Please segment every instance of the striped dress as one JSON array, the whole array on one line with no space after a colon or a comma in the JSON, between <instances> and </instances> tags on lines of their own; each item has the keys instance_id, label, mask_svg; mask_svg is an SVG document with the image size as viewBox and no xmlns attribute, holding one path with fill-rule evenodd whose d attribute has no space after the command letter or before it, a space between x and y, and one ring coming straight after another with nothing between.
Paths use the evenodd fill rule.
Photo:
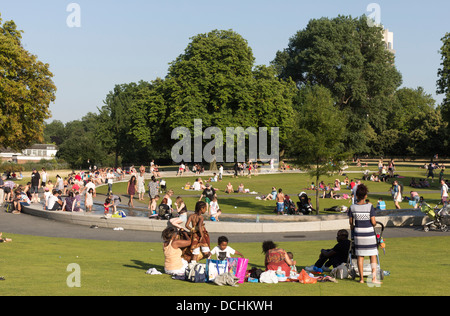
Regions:
<instances>
[{"instance_id":1,"label":"striped dress","mask_svg":"<svg viewBox=\"0 0 450 316\"><path fill-rule=\"evenodd\" d=\"M353 233L354 239L355 254L358 256L369 256L378 255L378 252L376 236L374 228L371 222L370 218L375 216L375 210L371 204L357 205L359 204L352 204L349 209L348 215L353 218L354 229Z\"/></svg>"}]
</instances>

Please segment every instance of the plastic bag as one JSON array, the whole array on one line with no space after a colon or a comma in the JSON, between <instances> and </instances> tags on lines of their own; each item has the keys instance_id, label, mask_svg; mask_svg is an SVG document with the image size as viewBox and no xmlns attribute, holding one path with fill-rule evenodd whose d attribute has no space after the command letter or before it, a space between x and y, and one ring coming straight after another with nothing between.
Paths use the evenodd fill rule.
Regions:
<instances>
[{"instance_id":1,"label":"plastic bag","mask_svg":"<svg viewBox=\"0 0 450 316\"><path fill-rule=\"evenodd\" d=\"M248 263L248 259L243 258L239 258L237 264L237 270L236 268L235 276L239 278L239 283L243 283L245 280L247 269Z\"/></svg>"},{"instance_id":2,"label":"plastic bag","mask_svg":"<svg viewBox=\"0 0 450 316\"><path fill-rule=\"evenodd\" d=\"M227 260L217 260L207 259L206 266L206 271L207 281L212 282L217 276L228 272L227 265Z\"/></svg>"},{"instance_id":3,"label":"plastic bag","mask_svg":"<svg viewBox=\"0 0 450 316\"><path fill-rule=\"evenodd\" d=\"M243 283L245 280L247 273L248 259L242 258L227 258L228 266L228 271L232 273L234 275L239 278L239 283Z\"/></svg>"},{"instance_id":4,"label":"plastic bag","mask_svg":"<svg viewBox=\"0 0 450 316\"><path fill-rule=\"evenodd\" d=\"M278 283L278 279L274 270L268 270L262 273L261 273L259 281L261 282L259 283L272 283L276 284Z\"/></svg>"}]
</instances>

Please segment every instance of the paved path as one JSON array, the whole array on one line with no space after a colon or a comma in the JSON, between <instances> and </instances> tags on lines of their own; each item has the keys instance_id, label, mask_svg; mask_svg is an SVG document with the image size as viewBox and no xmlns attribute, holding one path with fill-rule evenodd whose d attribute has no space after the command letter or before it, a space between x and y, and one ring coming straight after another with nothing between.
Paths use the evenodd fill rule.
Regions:
<instances>
[{"instance_id":1,"label":"paved path","mask_svg":"<svg viewBox=\"0 0 450 316\"><path fill-rule=\"evenodd\" d=\"M50 220L25 214L16 214L6 213L0 209L0 232L4 232L5 237L9 233L26 235L52 237L56 237L80 239L106 240L140 242L161 242L160 232L131 231L133 230L116 231L104 228L93 228ZM276 242L289 241L328 240L335 240L336 235L335 231L322 231L320 232L273 233L267 234L260 233L256 234L227 234L227 237L233 242L261 242L265 240L272 240ZM450 232L445 233L432 231L427 233L423 232L420 228L408 228L387 228L384 232L383 236L387 238L408 237L445 236L450 236ZM211 240L214 244L219 234L211 234Z\"/></svg>"}]
</instances>

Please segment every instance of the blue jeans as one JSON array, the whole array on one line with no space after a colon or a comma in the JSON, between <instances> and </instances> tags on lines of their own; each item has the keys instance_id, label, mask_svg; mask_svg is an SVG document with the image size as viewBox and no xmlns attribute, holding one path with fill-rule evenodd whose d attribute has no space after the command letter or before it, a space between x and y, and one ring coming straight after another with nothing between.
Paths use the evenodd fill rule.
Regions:
<instances>
[{"instance_id":1,"label":"blue jeans","mask_svg":"<svg viewBox=\"0 0 450 316\"><path fill-rule=\"evenodd\" d=\"M282 213L284 209L284 202L277 202L277 213Z\"/></svg>"}]
</instances>

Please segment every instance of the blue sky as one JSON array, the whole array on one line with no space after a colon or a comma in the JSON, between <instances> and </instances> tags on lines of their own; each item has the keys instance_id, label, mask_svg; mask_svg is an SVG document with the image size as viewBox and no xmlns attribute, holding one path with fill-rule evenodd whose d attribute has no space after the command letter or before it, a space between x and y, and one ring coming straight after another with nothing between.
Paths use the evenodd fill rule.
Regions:
<instances>
[{"instance_id":1,"label":"blue sky","mask_svg":"<svg viewBox=\"0 0 450 316\"><path fill-rule=\"evenodd\" d=\"M449 0L411 1L395 0L385 1L367 0L319 0L315 1L293 0L232 0L224 1L208 0L167 0L163 1L143 0L118 1L114 0L0 0L0 11L3 21L14 20L20 29L24 30L23 46L45 63L49 63L57 87L56 102L50 106L52 117L49 121L56 119L66 122L80 118L88 112L97 112L97 107L101 107L106 95L117 84L141 81L150 81L165 76L169 63L184 51L192 36L216 29L233 29L247 40L256 59L255 65L269 64L274 58L276 52L287 47L289 38L305 27L311 18L334 17L340 14L357 17L367 13L367 7L371 2L379 3L381 10L381 23L394 33L394 47L396 51L396 66L403 76L403 86L414 88L421 86L440 103L443 97L436 94L437 71L440 65L439 49L442 45L441 39L450 29L450 4ZM66 20L71 13L65 10L72 1L80 5L81 27L68 28Z\"/></svg>"}]
</instances>

